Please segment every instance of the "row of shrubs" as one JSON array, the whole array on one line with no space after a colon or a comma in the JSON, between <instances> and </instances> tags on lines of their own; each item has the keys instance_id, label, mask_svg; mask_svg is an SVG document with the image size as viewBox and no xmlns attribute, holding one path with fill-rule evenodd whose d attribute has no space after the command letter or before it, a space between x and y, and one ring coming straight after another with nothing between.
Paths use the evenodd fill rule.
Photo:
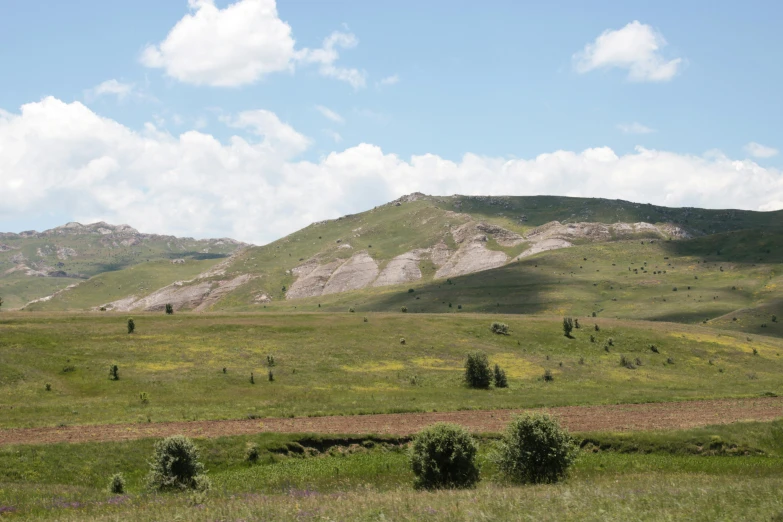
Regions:
<instances>
[{"instance_id":1,"label":"row of shrubs","mask_svg":"<svg viewBox=\"0 0 783 522\"><path fill-rule=\"evenodd\" d=\"M544 414L528 414L513 418L491 456L500 471L510 480L520 483L554 483L566 477L569 468L577 458L579 450L575 439L551 416ZM437 423L426 428L415 437L409 451L410 466L415 476L414 486L423 489L466 488L474 486L479 482L481 469L477 461L478 443L463 426L447 423ZM147 479L147 487L159 491L178 491L193 490L204 493L212 487L200 459L199 448L188 438L178 435L158 441L155 446ZM110 479L109 488L113 494L123 494L126 488L125 478L120 474L116 474ZM259 456L258 446L252 446L253 454L246 455L247 461L256 462Z\"/></svg>"}]
</instances>

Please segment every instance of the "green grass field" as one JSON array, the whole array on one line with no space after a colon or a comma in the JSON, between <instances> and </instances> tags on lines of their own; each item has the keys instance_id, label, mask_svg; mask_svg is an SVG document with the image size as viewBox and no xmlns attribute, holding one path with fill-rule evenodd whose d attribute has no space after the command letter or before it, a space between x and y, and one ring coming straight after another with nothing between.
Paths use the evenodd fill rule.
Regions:
<instances>
[{"instance_id":1,"label":"green grass field","mask_svg":"<svg viewBox=\"0 0 783 522\"><path fill-rule=\"evenodd\" d=\"M680 400L782 394L780 375L783 370L783 340L689 325L582 317L572 340L563 335L561 317L466 314L370 314L348 313L231 314L143 314L135 316L136 333L126 334L126 315L109 313L49 314L20 312L0 314L0 428L175 420L244 418L249 415L286 416L526 407ZM461 384L464 356L471 350L483 350L509 374L508 389L472 390ZM488 328L494 319L509 323L510 335L495 335ZM621 355L643 363L633 371L619 365ZM275 356L274 382L267 381L267 355ZM119 365L120 381L108 380L109 365ZM554 382L542 381L545 370L553 372ZM149 397L145 404L139 398L142 391Z\"/></svg>"},{"instance_id":2,"label":"green grass field","mask_svg":"<svg viewBox=\"0 0 783 522\"><path fill-rule=\"evenodd\" d=\"M577 440L590 439L565 484L521 487L510 483L497 472L491 457L496 443L490 438L481 438L479 460L482 480L476 489L464 491L415 492L405 442L394 439L265 435L196 440L214 487L207 496L150 493L144 479L154 440L42 446L12 446L0 448L0 511L0 515L16 519L65 520L230 520L263 519L286 520L477 520L518 520L520 514L543 520L767 520L783 511L783 502L777 492L783 483L783 424L772 422L702 428L697 430L616 435L599 433L579 434ZM718 440L722 447L739 446L747 455L729 456L695 451L695 447L715 445ZM127 478L126 494L112 495L107 490L108 477L119 471ZM262 453L256 465L243 460L247 442L257 443ZM299 452L302 446L312 449L306 455ZM613 450L598 450L597 446L614 446Z\"/></svg>"}]
</instances>

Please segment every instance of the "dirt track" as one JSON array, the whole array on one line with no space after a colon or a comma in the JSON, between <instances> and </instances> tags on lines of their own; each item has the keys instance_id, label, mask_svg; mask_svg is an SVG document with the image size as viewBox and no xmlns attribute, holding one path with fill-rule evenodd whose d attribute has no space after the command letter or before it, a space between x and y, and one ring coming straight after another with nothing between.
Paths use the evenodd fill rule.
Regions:
<instances>
[{"instance_id":1,"label":"dirt track","mask_svg":"<svg viewBox=\"0 0 783 522\"><path fill-rule=\"evenodd\" d=\"M175 434L206 438L264 432L340 434L380 434L409 435L434 422L443 421L458 423L475 432L500 432L512 415L524 410L492 410L488 411L470 411L342 416L175 422L11 429L0 430L0 445L19 444L42 444L64 442L70 443L126 440L163 437ZM708 400L704 401L595 406L577 406L542 409L558 417L565 426L576 432L599 431L620 431L688 428L742 421L767 421L783 417L783 397L768 398Z\"/></svg>"}]
</instances>

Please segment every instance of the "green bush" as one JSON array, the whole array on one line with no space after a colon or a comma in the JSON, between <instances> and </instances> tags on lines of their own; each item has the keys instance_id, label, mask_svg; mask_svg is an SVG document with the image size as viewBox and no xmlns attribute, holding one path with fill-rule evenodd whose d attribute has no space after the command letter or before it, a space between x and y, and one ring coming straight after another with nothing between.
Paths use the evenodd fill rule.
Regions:
<instances>
[{"instance_id":1,"label":"green bush","mask_svg":"<svg viewBox=\"0 0 783 522\"><path fill-rule=\"evenodd\" d=\"M134 333L135 329L135 323L133 319L131 318L129 318L127 324L128 335Z\"/></svg>"},{"instance_id":2,"label":"green bush","mask_svg":"<svg viewBox=\"0 0 783 522\"><path fill-rule=\"evenodd\" d=\"M168 302L165 306L165 313L168 315L172 315L174 312L173 305L169 303Z\"/></svg>"},{"instance_id":3,"label":"green bush","mask_svg":"<svg viewBox=\"0 0 783 522\"><path fill-rule=\"evenodd\" d=\"M573 324L573 319L569 317L564 317L563 320L563 327L564 335L569 338L571 337L571 333L573 329L574 325Z\"/></svg>"},{"instance_id":4,"label":"green bush","mask_svg":"<svg viewBox=\"0 0 783 522\"><path fill-rule=\"evenodd\" d=\"M486 354L482 352L473 352L468 354L465 363L465 371L464 376L466 384L473 388L488 388L492 380L492 375Z\"/></svg>"},{"instance_id":5,"label":"green bush","mask_svg":"<svg viewBox=\"0 0 783 522\"><path fill-rule=\"evenodd\" d=\"M203 488L206 482L200 479L204 473L204 467L199 460L200 456L198 449L190 439L180 435L175 435L156 442L154 453L150 465L150 471L148 477L148 484L151 488L159 490L178 490Z\"/></svg>"},{"instance_id":6,"label":"green bush","mask_svg":"<svg viewBox=\"0 0 783 522\"><path fill-rule=\"evenodd\" d=\"M565 477L569 468L577 458L578 448L574 440L566 430L560 426L556 419L546 414L527 414L513 419L507 428L497 454L496 459L499 469L512 480L524 483L554 483Z\"/></svg>"},{"instance_id":7,"label":"green bush","mask_svg":"<svg viewBox=\"0 0 783 522\"><path fill-rule=\"evenodd\" d=\"M503 335L508 335L508 325L504 323L497 322L493 322L491 325L491 331L496 334Z\"/></svg>"},{"instance_id":8,"label":"green bush","mask_svg":"<svg viewBox=\"0 0 783 522\"><path fill-rule=\"evenodd\" d=\"M109 492L113 494L123 494L125 491L125 481L124 476L120 473L115 473L111 478L109 484Z\"/></svg>"},{"instance_id":9,"label":"green bush","mask_svg":"<svg viewBox=\"0 0 783 522\"><path fill-rule=\"evenodd\" d=\"M259 460L260 456L260 450L258 444L248 442L245 453L245 460L250 463L255 463Z\"/></svg>"},{"instance_id":10,"label":"green bush","mask_svg":"<svg viewBox=\"0 0 783 522\"><path fill-rule=\"evenodd\" d=\"M401 308L401 312L404 313L406 313L408 311L407 308L408 307L402 306Z\"/></svg>"},{"instance_id":11,"label":"green bush","mask_svg":"<svg viewBox=\"0 0 783 522\"><path fill-rule=\"evenodd\" d=\"M437 423L426 428L415 437L410 452L410 460L412 469L415 476L415 487L428 489L449 488L463 488L475 486L479 479L479 469L476 463L476 457L478 446L469 433L461 426L445 423Z\"/></svg>"},{"instance_id":12,"label":"green bush","mask_svg":"<svg viewBox=\"0 0 783 522\"><path fill-rule=\"evenodd\" d=\"M118 366L115 364L110 366L109 373L109 379L114 381L119 380Z\"/></svg>"},{"instance_id":13,"label":"green bush","mask_svg":"<svg viewBox=\"0 0 783 522\"><path fill-rule=\"evenodd\" d=\"M498 364L495 364L493 374L494 379L494 383L497 388L504 388L508 387L507 377L505 371L500 368Z\"/></svg>"}]
</instances>

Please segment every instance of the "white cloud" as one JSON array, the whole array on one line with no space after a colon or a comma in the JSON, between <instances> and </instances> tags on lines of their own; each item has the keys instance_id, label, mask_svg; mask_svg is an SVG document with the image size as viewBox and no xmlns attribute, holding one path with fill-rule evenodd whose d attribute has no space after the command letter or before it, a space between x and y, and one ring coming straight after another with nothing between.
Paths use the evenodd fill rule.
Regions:
<instances>
[{"instance_id":1,"label":"white cloud","mask_svg":"<svg viewBox=\"0 0 783 522\"><path fill-rule=\"evenodd\" d=\"M400 80L398 75L394 73L394 75L389 76L382 79L378 82L377 83L378 86L382 86L393 85L399 83Z\"/></svg>"},{"instance_id":2,"label":"white cloud","mask_svg":"<svg viewBox=\"0 0 783 522\"><path fill-rule=\"evenodd\" d=\"M268 74L285 71L293 72L297 63L318 63L322 75L344 81L357 88L365 86L365 74L357 70L337 67L335 63L339 57L338 48L352 48L358 43L354 35L336 32L325 39L323 48L314 50L306 49L296 50L291 27L279 18L275 0L239 0L223 9L218 8L212 0L189 0L190 12L178 21L161 43L147 46L140 57L141 63L147 67L163 69L170 76L180 81L192 84L231 87L255 83Z\"/></svg>"},{"instance_id":3,"label":"white cloud","mask_svg":"<svg viewBox=\"0 0 783 522\"><path fill-rule=\"evenodd\" d=\"M235 135L225 140L194 130L175 135L148 124L139 132L96 114L81 103L65 103L52 97L22 106L20 113L0 112L0 192L0 230L4 220L18 222L20 217L46 212L84 222L99 220L130 224L145 231L200 237L229 236L258 243L273 240L315 221L355 213L417 190L432 194L538 195L543 194L614 198L674 206L771 210L783 207L783 172L747 160L735 161L718 152L697 156L641 148L621 156L608 147L588 149L580 152L556 151L529 159L509 159L466 154L456 162L431 154L402 158L368 143L327 154L314 163L296 157L311 141L267 110L248 111L222 118L222 122L250 134L250 138Z\"/></svg>"},{"instance_id":4,"label":"white cloud","mask_svg":"<svg viewBox=\"0 0 783 522\"><path fill-rule=\"evenodd\" d=\"M337 132L331 129L324 129L324 134L325 134L331 138L335 143L340 143L343 139L341 135Z\"/></svg>"},{"instance_id":5,"label":"white cloud","mask_svg":"<svg viewBox=\"0 0 783 522\"><path fill-rule=\"evenodd\" d=\"M758 158L769 158L777 155L780 152L776 149L771 147L765 146L755 142L749 142L744 148L745 151L752 156Z\"/></svg>"},{"instance_id":6,"label":"white cloud","mask_svg":"<svg viewBox=\"0 0 783 522\"><path fill-rule=\"evenodd\" d=\"M359 42L353 34L345 33L335 31L324 40L322 48L313 50L305 49L297 53L297 58L304 63L314 63L320 65L319 72L324 76L331 77L348 83L355 89L366 87L366 73L357 69L341 68L334 65L339 56L337 48L349 49L355 47Z\"/></svg>"},{"instance_id":7,"label":"white cloud","mask_svg":"<svg viewBox=\"0 0 783 522\"><path fill-rule=\"evenodd\" d=\"M618 124L617 127L620 131L626 134L647 134L657 132L653 129L637 122L634 122L629 124Z\"/></svg>"},{"instance_id":8,"label":"white cloud","mask_svg":"<svg viewBox=\"0 0 783 522\"><path fill-rule=\"evenodd\" d=\"M318 105L317 104L316 108L323 116L332 121L338 123L344 123L344 119L341 115L334 111L324 106Z\"/></svg>"},{"instance_id":9,"label":"white cloud","mask_svg":"<svg viewBox=\"0 0 783 522\"><path fill-rule=\"evenodd\" d=\"M118 100L122 101L133 94L136 94L135 85L131 83L124 83L115 79L111 79L103 82L91 89L85 90L85 98L91 100L101 96L110 95L116 96Z\"/></svg>"},{"instance_id":10,"label":"white cloud","mask_svg":"<svg viewBox=\"0 0 783 522\"><path fill-rule=\"evenodd\" d=\"M659 51L668 44L662 34L654 30L651 26L635 21L618 30L606 30L593 42L586 45L584 49L573 56L574 66L578 72L583 73L602 68L619 68L628 70L628 79L632 81L646 82L670 81L678 72L683 64L683 58L665 59Z\"/></svg>"}]
</instances>

